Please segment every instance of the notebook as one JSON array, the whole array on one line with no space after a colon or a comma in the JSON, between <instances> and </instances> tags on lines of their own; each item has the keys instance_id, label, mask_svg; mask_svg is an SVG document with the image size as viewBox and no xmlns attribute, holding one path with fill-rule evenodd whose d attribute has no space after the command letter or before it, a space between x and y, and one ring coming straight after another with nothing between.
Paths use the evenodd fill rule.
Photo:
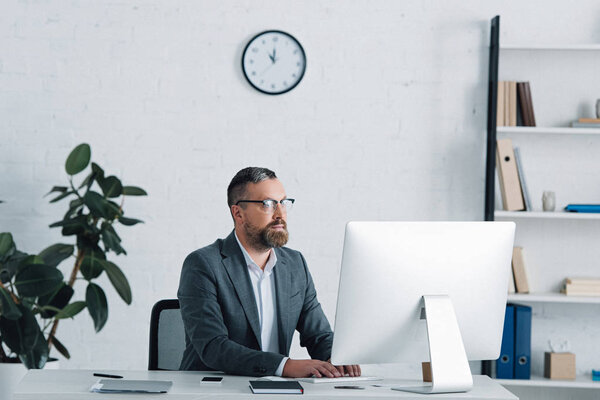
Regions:
<instances>
[{"instance_id":1,"label":"notebook","mask_svg":"<svg viewBox=\"0 0 600 400\"><path fill-rule=\"evenodd\" d=\"M249 381L250 387L254 394L303 394L304 390L302 386L296 381L278 381L256 380L252 380L254 381Z\"/></svg>"}]
</instances>

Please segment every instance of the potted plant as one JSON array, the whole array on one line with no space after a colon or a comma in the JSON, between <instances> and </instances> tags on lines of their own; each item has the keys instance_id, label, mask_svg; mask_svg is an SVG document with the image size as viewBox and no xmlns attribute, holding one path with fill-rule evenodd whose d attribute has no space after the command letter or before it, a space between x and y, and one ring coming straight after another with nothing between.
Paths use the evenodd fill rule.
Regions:
<instances>
[{"instance_id":1,"label":"potted plant","mask_svg":"<svg viewBox=\"0 0 600 400\"><path fill-rule=\"evenodd\" d=\"M63 237L72 237L72 244L62 243L53 244L38 254L28 254L18 250L10 233L0 233L0 363L20 362L27 368L43 368L48 358L49 351L52 346L67 359L71 357L66 347L57 337L57 329L61 319L72 318L86 308L90 314L97 332L103 328L108 318L108 306L105 292L94 280L105 272L118 295L129 305L132 300L131 288L122 270L106 257L112 252L116 255L127 254L115 229L117 224L131 226L143 221L125 216L123 209L124 196L143 196L148 194L142 189L134 186L124 186L116 176L106 176L98 164L92 163L89 173L77 187L72 179L90 165L91 151L89 144L81 144L70 153L66 161L65 168L69 178L69 186L54 186L49 193L59 193L50 203L69 198L68 209L63 219L49 226L61 228ZM72 301L74 294L73 284L78 277L87 281L84 300ZM69 258L74 258L74 264L67 281L57 266Z\"/></svg>"}]
</instances>

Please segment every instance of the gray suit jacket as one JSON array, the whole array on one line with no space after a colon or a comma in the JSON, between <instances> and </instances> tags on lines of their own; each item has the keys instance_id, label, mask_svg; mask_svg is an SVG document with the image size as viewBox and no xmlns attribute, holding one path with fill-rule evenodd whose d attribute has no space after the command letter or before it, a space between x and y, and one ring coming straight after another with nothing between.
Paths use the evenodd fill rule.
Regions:
<instances>
[{"instance_id":1,"label":"gray suit jacket","mask_svg":"<svg viewBox=\"0 0 600 400\"><path fill-rule=\"evenodd\" d=\"M261 339L258 311L247 266L241 250L232 231L226 239L219 239L210 245L192 252L185 260L182 269L178 293L186 335L186 347L180 369L185 370L218 370L233 374L255 376L274 375L284 356L288 356L294 331L299 330L301 346L306 347L311 357L325 361L330 358L333 335L329 324L317 299L315 288L304 258L299 252L284 247L275 249L277 260L274 271L277 306L279 345L279 353L261 351Z\"/></svg>"}]
</instances>

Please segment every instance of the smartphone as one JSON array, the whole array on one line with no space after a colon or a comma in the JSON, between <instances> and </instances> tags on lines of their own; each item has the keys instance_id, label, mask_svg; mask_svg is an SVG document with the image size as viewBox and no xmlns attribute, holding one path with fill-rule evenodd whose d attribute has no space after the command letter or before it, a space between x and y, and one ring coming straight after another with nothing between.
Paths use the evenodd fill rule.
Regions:
<instances>
[{"instance_id":1,"label":"smartphone","mask_svg":"<svg viewBox=\"0 0 600 400\"><path fill-rule=\"evenodd\" d=\"M203 377L201 381L201 383L207 383L216 384L221 383L221 382L223 379L223 377L214 377L210 376L212 377Z\"/></svg>"}]
</instances>

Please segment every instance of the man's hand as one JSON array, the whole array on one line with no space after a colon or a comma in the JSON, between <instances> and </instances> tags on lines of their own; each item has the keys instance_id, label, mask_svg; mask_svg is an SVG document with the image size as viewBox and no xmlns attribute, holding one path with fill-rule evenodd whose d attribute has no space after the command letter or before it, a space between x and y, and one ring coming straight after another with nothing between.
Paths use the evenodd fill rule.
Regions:
<instances>
[{"instance_id":1,"label":"man's hand","mask_svg":"<svg viewBox=\"0 0 600 400\"><path fill-rule=\"evenodd\" d=\"M328 362L317 360L298 360L288 359L285 364L282 374L284 377L301 378L314 376L318 378L325 377L333 378L342 376L340 371L330 363Z\"/></svg>"},{"instance_id":2,"label":"man's hand","mask_svg":"<svg viewBox=\"0 0 600 400\"><path fill-rule=\"evenodd\" d=\"M357 377L361 376L361 369L359 365L346 365L342 366L335 366L335 367L341 375L339 376L345 376L347 375L351 377ZM328 362L332 361L329 358Z\"/></svg>"}]
</instances>

